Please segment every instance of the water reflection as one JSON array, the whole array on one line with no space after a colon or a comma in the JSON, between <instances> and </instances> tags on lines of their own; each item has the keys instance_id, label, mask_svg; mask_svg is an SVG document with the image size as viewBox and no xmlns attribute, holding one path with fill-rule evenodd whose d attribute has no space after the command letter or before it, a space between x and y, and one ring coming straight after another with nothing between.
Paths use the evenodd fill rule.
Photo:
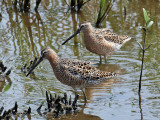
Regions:
<instances>
[{"instance_id":1,"label":"water reflection","mask_svg":"<svg viewBox=\"0 0 160 120\"><path fill-rule=\"evenodd\" d=\"M1 103L9 107L11 103L16 101L26 101L26 103L20 103L22 104L31 103L31 107L36 108L36 105L44 98L43 93L44 91L49 90L52 92L63 93L72 91L71 88L62 84L55 78L49 65L45 61L35 72L35 76L28 78L24 77L25 75L19 69L28 61L39 55L40 50L48 46L55 50L61 58L71 58L84 60L98 63L99 58L85 49L81 34L77 36L70 43L65 46L61 46L61 43L78 28L79 23L83 21L90 21L91 23L95 23L99 4L99 1L95 0L91 1L83 7L80 13L74 13L72 10L67 12L68 8L64 1L65 0L45 0L39 7L39 14L32 11L28 13L22 13L11 8L12 2L11 0L2 0L0 3L0 13L2 14L2 18L0 22L0 56L4 62L13 67L13 71L11 75L12 86L9 90L0 95ZM159 96L160 90L159 83L160 74L159 59L160 50L159 41L159 33L160 29L159 25L159 15L160 13L159 0L129 0L126 9L126 16L124 13L124 6L123 0L117 0L114 4L112 9L109 15L102 25L105 28L109 28L118 34L126 34L135 37L141 44L142 38L142 32L140 28L143 24L142 7L146 8L152 17L154 23L152 28L147 37L147 45L152 44L151 48L147 50L145 58L145 64L141 98L143 102L139 103L137 92L141 55L141 51L137 43L133 41L126 43L124 47L109 58L108 57L107 65L100 65L96 64L95 66L102 70L116 72L120 74L118 79L112 79L94 86L90 86L85 89L86 94L89 100L83 113L79 113L77 117L84 116L92 119L92 115L96 115L99 117L93 116L97 119L159 119ZM10 83L7 79L1 83L1 91L5 88L4 85ZM142 107L143 111L143 114L139 112ZM106 102L108 106L103 106ZM32 1L33 7L35 3ZM73 94L74 91L70 93Z\"/></svg>"},{"instance_id":2,"label":"water reflection","mask_svg":"<svg viewBox=\"0 0 160 120\"><path fill-rule=\"evenodd\" d=\"M70 119L79 120L84 120L82 119L86 120L90 120L92 117L92 120L103 120L101 118L95 115L86 114L84 113L84 109L82 109L82 110L78 112L71 115L72 114L68 114L64 116L62 116L59 118L54 118L54 120L64 119L67 120L72 120ZM52 119L52 117L50 116L45 117L48 119Z\"/></svg>"},{"instance_id":3,"label":"water reflection","mask_svg":"<svg viewBox=\"0 0 160 120\"><path fill-rule=\"evenodd\" d=\"M141 120L143 120L143 114L141 102L142 102L141 99L141 93L139 93L139 107L141 116Z\"/></svg>"},{"instance_id":4,"label":"water reflection","mask_svg":"<svg viewBox=\"0 0 160 120\"><path fill-rule=\"evenodd\" d=\"M38 35L39 42L38 40L39 46L43 47L42 46L41 41L44 40L45 42L45 33L46 35L44 24L43 26L43 21L42 21L40 16L38 12L37 12L34 14L30 13L14 12L13 9L8 9L8 13L10 26L11 30L11 34L14 39L12 39L15 46L16 51L17 50L19 49L20 54L23 54L23 52L21 52L25 50L28 51L27 48L30 48L34 55L36 54L37 49L35 45L37 41L35 39L35 35ZM16 48L19 47L21 48ZM23 47L24 46L26 47Z\"/></svg>"},{"instance_id":5,"label":"water reflection","mask_svg":"<svg viewBox=\"0 0 160 120\"><path fill-rule=\"evenodd\" d=\"M95 115L87 114L84 113L84 109L81 110L81 111L76 114L72 115L62 116L61 119L70 120L70 119L79 120L84 120L82 119L87 120L91 120L89 119L96 120L103 120L101 118Z\"/></svg>"},{"instance_id":6,"label":"water reflection","mask_svg":"<svg viewBox=\"0 0 160 120\"><path fill-rule=\"evenodd\" d=\"M81 91L78 90L83 90L83 88L86 95L87 99L88 102L86 103L93 102L93 96L95 95L92 95L96 93L100 93L106 89L107 87L107 91L111 89L113 84L117 83L117 81L116 81L117 79L108 79L108 80L98 83L92 84L87 83L89 82L82 81L81 83L77 84L70 82L71 83L64 81L62 81L60 82L66 85L71 86L75 91L72 92L79 91L78 93L81 94L80 99L82 99L83 101L84 97L85 96L83 96Z\"/></svg>"}]
</instances>

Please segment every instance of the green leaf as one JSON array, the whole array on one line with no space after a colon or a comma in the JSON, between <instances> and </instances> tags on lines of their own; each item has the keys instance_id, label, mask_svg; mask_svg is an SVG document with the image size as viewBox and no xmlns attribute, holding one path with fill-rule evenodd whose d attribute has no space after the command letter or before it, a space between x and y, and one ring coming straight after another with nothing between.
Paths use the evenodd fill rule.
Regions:
<instances>
[{"instance_id":1,"label":"green leaf","mask_svg":"<svg viewBox=\"0 0 160 120\"><path fill-rule=\"evenodd\" d=\"M12 82L8 82L10 83L8 84L4 87L4 92L8 91L10 88L12 84Z\"/></svg>"},{"instance_id":2,"label":"green leaf","mask_svg":"<svg viewBox=\"0 0 160 120\"><path fill-rule=\"evenodd\" d=\"M152 25L152 24L155 22L151 21L147 24L147 29L149 29Z\"/></svg>"},{"instance_id":3,"label":"green leaf","mask_svg":"<svg viewBox=\"0 0 160 120\"><path fill-rule=\"evenodd\" d=\"M105 0L101 0L100 3L100 8L98 16L98 21L100 19L103 13L105 5Z\"/></svg>"},{"instance_id":4,"label":"green leaf","mask_svg":"<svg viewBox=\"0 0 160 120\"><path fill-rule=\"evenodd\" d=\"M105 2L105 0L101 0L100 4L100 8L104 8Z\"/></svg>"},{"instance_id":5,"label":"green leaf","mask_svg":"<svg viewBox=\"0 0 160 120\"><path fill-rule=\"evenodd\" d=\"M143 9L143 13L146 25L150 20L150 18L149 18L145 9L144 7Z\"/></svg>"}]
</instances>

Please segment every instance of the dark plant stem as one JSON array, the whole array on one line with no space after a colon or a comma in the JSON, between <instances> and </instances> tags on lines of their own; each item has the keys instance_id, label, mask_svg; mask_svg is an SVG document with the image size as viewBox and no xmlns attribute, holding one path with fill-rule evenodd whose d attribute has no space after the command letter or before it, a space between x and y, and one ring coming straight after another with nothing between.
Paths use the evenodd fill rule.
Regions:
<instances>
[{"instance_id":1,"label":"dark plant stem","mask_svg":"<svg viewBox=\"0 0 160 120\"><path fill-rule=\"evenodd\" d=\"M17 6L17 0L15 0L13 4L15 9Z\"/></svg>"},{"instance_id":2,"label":"dark plant stem","mask_svg":"<svg viewBox=\"0 0 160 120\"><path fill-rule=\"evenodd\" d=\"M141 115L141 120L143 120L143 115L141 103L141 94L139 92L139 107Z\"/></svg>"},{"instance_id":3,"label":"dark plant stem","mask_svg":"<svg viewBox=\"0 0 160 120\"><path fill-rule=\"evenodd\" d=\"M111 3L110 5L108 5L107 9L105 11L100 20L100 25L104 20L107 15L108 16L109 13L112 7Z\"/></svg>"},{"instance_id":4,"label":"dark plant stem","mask_svg":"<svg viewBox=\"0 0 160 120\"><path fill-rule=\"evenodd\" d=\"M98 27L99 28L101 24L108 15L113 5L112 5L114 1L110 0L107 4L105 10L102 11L104 12L100 14L100 10L99 13L96 23L96 27ZM106 3L105 2L105 4L106 4ZM100 15L100 16L99 17L99 15Z\"/></svg>"},{"instance_id":5,"label":"dark plant stem","mask_svg":"<svg viewBox=\"0 0 160 120\"><path fill-rule=\"evenodd\" d=\"M71 0L71 6L70 4L71 8L74 8L76 4L76 1L75 0Z\"/></svg>"},{"instance_id":6,"label":"dark plant stem","mask_svg":"<svg viewBox=\"0 0 160 120\"><path fill-rule=\"evenodd\" d=\"M69 7L70 7L66 0L64 0L65 2L68 6Z\"/></svg>"},{"instance_id":7,"label":"dark plant stem","mask_svg":"<svg viewBox=\"0 0 160 120\"><path fill-rule=\"evenodd\" d=\"M126 6L124 6L124 15L126 16L127 13Z\"/></svg>"},{"instance_id":8,"label":"dark plant stem","mask_svg":"<svg viewBox=\"0 0 160 120\"><path fill-rule=\"evenodd\" d=\"M78 10L79 11L83 5L83 0L77 0L77 4Z\"/></svg>"},{"instance_id":9,"label":"dark plant stem","mask_svg":"<svg viewBox=\"0 0 160 120\"><path fill-rule=\"evenodd\" d=\"M40 3L42 1L40 0L36 0L36 4L35 11L37 11Z\"/></svg>"},{"instance_id":10,"label":"dark plant stem","mask_svg":"<svg viewBox=\"0 0 160 120\"><path fill-rule=\"evenodd\" d=\"M22 13L23 9L23 0L20 0L19 3L20 10Z\"/></svg>"},{"instance_id":11,"label":"dark plant stem","mask_svg":"<svg viewBox=\"0 0 160 120\"><path fill-rule=\"evenodd\" d=\"M145 48L146 34L146 29L142 29L144 30L144 38L143 43L142 56L142 60L141 69L139 83L139 88L138 93L140 96L141 88L141 83L143 70L144 58L146 48L145 50Z\"/></svg>"},{"instance_id":12,"label":"dark plant stem","mask_svg":"<svg viewBox=\"0 0 160 120\"><path fill-rule=\"evenodd\" d=\"M24 3L24 11L27 12L29 11L30 7L30 0L25 0Z\"/></svg>"},{"instance_id":13,"label":"dark plant stem","mask_svg":"<svg viewBox=\"0 0 160 120\"><path fill-rule=\"evenodd\" d=\"M83 2L83 5L90 1L90 0L85 1L87 2Z\"/></svg>"}]
</instances>

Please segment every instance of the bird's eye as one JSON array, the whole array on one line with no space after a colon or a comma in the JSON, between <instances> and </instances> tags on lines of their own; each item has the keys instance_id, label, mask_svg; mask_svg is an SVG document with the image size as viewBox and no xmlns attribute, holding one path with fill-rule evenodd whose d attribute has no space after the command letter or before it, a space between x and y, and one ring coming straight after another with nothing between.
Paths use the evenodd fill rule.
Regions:
<instances>
[{"instance_id":1,"label":"bird's eye","mask_svg":"<svg viewBox=\"0 0 160 120\"><path fill-rule=\"evenodd\" d=\"M41 55L45 55L47 52L46 51L42 51L41 54Z\"/></svg>"},{"instance_id":2,"label":"bird's eye","mask_svg":"<svg viewBox=\"0 0 160 120\"><path fill-rule=\"evenodd\" d=\"M82 24L81 27L85 27L86 26Z\"/></svg>"},{"instance_id":3,"label":"bird's eye","mask_svg":"<svg viewBox=\"0 0 160 120\"><path fill-rule=\"evenodd\" d=\"M43 54L46 54L48 52L44 51Z\"/></svg>"}]
</instances>

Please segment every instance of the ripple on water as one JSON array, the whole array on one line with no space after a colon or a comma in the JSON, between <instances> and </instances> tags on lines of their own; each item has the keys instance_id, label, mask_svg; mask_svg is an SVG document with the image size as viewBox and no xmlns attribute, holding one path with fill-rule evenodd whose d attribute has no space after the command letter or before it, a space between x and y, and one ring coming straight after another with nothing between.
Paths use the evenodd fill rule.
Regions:
<instances>
[{"instance_id":1,"label":"ripple on water","mask_svg":"<svg viewBox=\"0 0 160 120\"><path fill-rule=\"evenodd\" d=\"M3 17L0 23L0 59L13 69L10 78L12 82L11 88L8 91L0 93L0 108L2 105L7 109L12 108L16 100L21 110L27 109L29 105L33 110L33 114L32 119L45 119L36 115L36 110L39 105L45 101L45 90L49 91L54 94L55 93L62 94L65 92L73 96L74 96L74 90L69 86L62 84L55 78L50 65L47 61L42 63L41 65L34 70L35 75L26 78L24 74L19 70L22 66L36 56L40 56L40 51L47 46L55 50L60 57L65 58L70 58L96 62L93 66L102 70L115 72L119 74L117 78L111 79L100 84L89 87L85 89L88 98L88 102L84 110L76 115L80 118L89 119L121 119L126 120L131 119L141 119L141 115L139 105L139 98L137 93L138 89L141 60L142 53L135 39L141 43L142 43L142 36L143 32L140 28L143 24L143 16L141 12L143 7L150 8L149 10L154 21L154 25L147 35L147 45L151 43L153 44L147 51L145 55L145 61L143 75L141 97L141 106L144 119L160 119L159 109L160 110L159 103L160 99L159 92L160 94L159 80L160 76L159 57L159 53L160 49L159 44L159 34L158 11L160 11L158 7L159 3L156 1L127 1L127 14L125 17L123 7L124 3L119 0L115 2L108 17L102 24L103 27L106 27L111 29L118 34L125 34L136 38L128 42L118 51L111 56L107 58L107 64L99 64L99 56L92 53L87 50L83 42L82 34L77 35L77 38L70 40L65 46L61 46L62 42L76 30L80 22L87 21L94 23L97 17L98 10L99 5L98 1L90 1L84 6L82 8L80 13L71 12L66 4L64 0L56 1L42 1L45 2L39 5L39 15L32 10L30 13L26 13L16 12L7 4L10 0L4 2L0 2L1 12ZM83 97L80 90L79 92L80 96L79 104L83 104ZM36 1L31 1L31 10L35 5Z\"/></svg>"}]
</instances>

